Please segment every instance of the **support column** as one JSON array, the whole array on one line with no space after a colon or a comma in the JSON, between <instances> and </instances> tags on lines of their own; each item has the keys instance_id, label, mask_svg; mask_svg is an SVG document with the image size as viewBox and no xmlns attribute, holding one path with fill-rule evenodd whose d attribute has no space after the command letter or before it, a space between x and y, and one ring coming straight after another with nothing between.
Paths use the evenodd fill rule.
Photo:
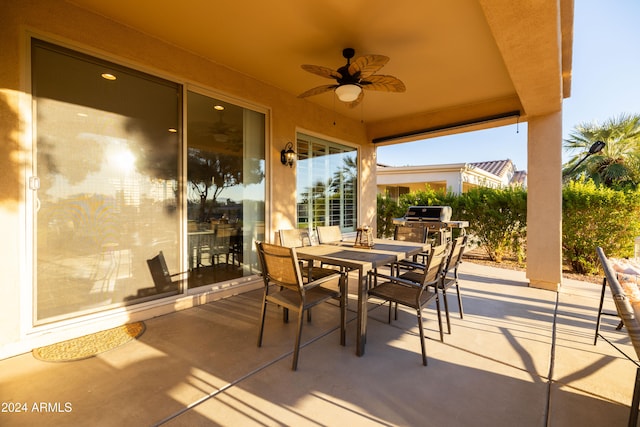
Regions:
<instances>
[{"instance_id":1,"label":"support column","mask_svg":"<svg viewBox=\"0 0 640 427\"><path fill-rule=\"evenodd\" d=\"M528 123L527 226L527 277L531 287L558 291L562 280L562 174L562 113L558 112L543 116L530 117Z\"/></svg>"}]
</instances>

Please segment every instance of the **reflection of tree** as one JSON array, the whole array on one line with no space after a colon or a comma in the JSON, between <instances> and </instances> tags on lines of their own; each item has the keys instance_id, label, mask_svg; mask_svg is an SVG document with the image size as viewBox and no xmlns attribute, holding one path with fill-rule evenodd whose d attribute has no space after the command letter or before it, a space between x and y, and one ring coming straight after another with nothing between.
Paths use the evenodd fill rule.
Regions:
<instances>
[{"instance_id":1,"label":"reflection of tree","mask_svg":"<svg viewBox=\"0 0 640 427\"><path fill-rule=\"evenodd\" d=\"M213 207L224 189L237 185L260 182L264 176L259 159L244 159L240 147L234 154L226 154L216 151L207 151L189 147L188 154L187 177L190 190L189 194L195 195L197 199L192 201L199 202L199 213L198 218L201 222L207 220L206 203L210 195ZM245 171L245 164L248 166Z\"/></svg>"},{"instance_id":2,"label":"reflection of tree","mask_svg":"<svg viewBox=\"0 0 640 427\"><path fill-rule=\"evenodd\" d=\"M343 159L343 165L336 171L334 173L333 179L330 185L331 191L335 194L342 192L351 194L356 187L357 183L357 171L356 156L345 156Z\"/></svg>"},{"instance_id":3,"label":"reflection of tree","mask_svg":"<svg viewBox=\"0 0 640 427\"><path fill-rule=\"evenodd\" d=\"M327 223L326 215L331 216L331 212L327 212L327 209L331 210L335 200L340 207L340 201L344 201L343 207L348 208L352 208L355 212L355 191L357 183L357 167L356 156L342 156L343 164L334 172L332 177L328 179L326 183L319 180L314 183L313 186L300 194L301 198L300 203L306 206L305 209L309 215L314 227L316 222ZM308 210L310 205L312 208L312 212Z\"/></svg>"}]
</instances>

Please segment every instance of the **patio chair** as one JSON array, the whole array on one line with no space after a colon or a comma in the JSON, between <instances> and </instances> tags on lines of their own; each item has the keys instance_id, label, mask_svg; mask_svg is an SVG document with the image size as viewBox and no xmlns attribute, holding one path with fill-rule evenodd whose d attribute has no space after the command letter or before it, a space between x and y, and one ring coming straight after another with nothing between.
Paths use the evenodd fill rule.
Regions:
<instances>
[{"instance_id":1,"label":"patio chair","mask_svg":"<svg viewBox=\"0 0 640 427\"><path fill-rule=\"evenodd\" d=\"M279 229L280 245L286 247L293 248L308 246L312 246L308 231L299 229ZM321 266L315 266L312 260L299 259L302 274L305 281L316 280L326 276L332 275L336 273L336 268L325 268Z\"/></svg>"},{"instance_id":2,"label":"patio chair","mask_svg":"<svg viewBox=\"0 0 640 427\"><path fill-rule=\"evenodd\" d=\"M406 241L418 243L423 243L427 242L428 233L425 226L409 226L398 224L394 231L394 240L401 241ZM410 269L416 268L412 263L418 262L424 265L428 261L429 251L425 251L413 256L410 260L401 260L396 266Z\"/></svg>"},{"instance_id":3,"label":"patio chair","mask_svg":"<svg viewBox=\"0 0 640 427\"><path fill-rule=\"evenodd\" d=\"M458 267L462 263L462 259L468 238L467 234L456 238L453 242L450 255L447 260L443 273L443 279L439 284L438 288L442 291L448 333L451 334L451 327L448 303L446 291L452 286L456 287L460 318L463 319L463 308L459 284Z\"/></svg>"},{"instance_id":4,"label":"patio chair","mask_svg":"<svg viewBox=\"0 0 640 427\"><path fill-rule=\"evenodd\" d=\"M369 273L388 281L379 284L368 291L369 296L380 298L389 302L388 320L391 324L392 303L396 303L396 319L397 317L397 304L416 309L421 344L423 365L427 367L427 361L425 340L422 315L422 307L431 301L435 299L441 340L443 339L442 325L437 285L442 279L445 265L450 247L450 242L433 248L428 263L417 281L410 280L397 276L378 273Z\"/></svg>"},{"instance_id":5,"label":"patio chair","mask_svg":"<svg viewBox=\"0 0 640 427\"><path fill-rule=\"evenodd\" d=\"M344 274L336 270L334 274L304 284L295 248L291 248L259 242L255 242L262 267L262 275L264 282L264 293L261 311L258 347L262 345L267 303L273 303L286 309L298 312L298 323L293 355L292 370L297 370L304 312L321 303L334 298L340 298L340 344L345 346L346 312L346 278ZM326 287L334 281L338 281L338 289Z\"/></svg>"},{"instance_id":6,"label":"patio chair","mask_svg":"<svg viewBox=\"0 0 640 427\"><path fill-rule=\"evenodd\" d=\"M320 244L333 244L341 242L343 240L341 231L339 226L318 226L316 229L318 240Z\"/></svg>"},{"instance_id":7,"label":"patio chair","mask_svg":"<svg viewBox=\"0 0 640 427\"><path fill-rule=\"evenodd\" d=\"M637 426L640 403L640 322L632 303L633 294L627 293L618 278L624 279L625 274L619 274L614 269L602 248L598 246L596 252L604 272L604 280L603 284L607 284L611 292L618 316L622 321L624 327L631 342L635 355L631 355L626 352L613 341L608 339L598 331L597 334L636 366L636 373L628 422L628 426Z\"/></svg>"}]
</instances>

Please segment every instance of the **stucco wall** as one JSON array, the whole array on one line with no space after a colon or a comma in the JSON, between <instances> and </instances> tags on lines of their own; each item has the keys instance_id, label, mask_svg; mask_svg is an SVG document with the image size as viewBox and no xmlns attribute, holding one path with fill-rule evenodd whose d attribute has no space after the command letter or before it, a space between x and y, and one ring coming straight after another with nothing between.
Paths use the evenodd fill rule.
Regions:
<instances>
[{"instance_id":1,"label":"stucco wall","mask_svg":"<svg viewBox=\"0 0 640 427\"><path fill-rule=\"evenodd\" d=\"M4 2L0 19L0 128L2 139L0 146L0 174L3 184L0 188L0 256L2 260L3 284L0 289L0 358L25 348L29 339L40 342L55 341L56 331L40 332L31 328L30 293L32 282L30 273L32 252L30 224L33 202L24 182L31 167L30 102L28 91L27 32L47 40L81 50L179 82L194 84L268 109L271 115L270 134L267 140L267 232L270 237L277 228L289 226L295 223L295 170L280 164L279 153L288 141L295 141L296 131L305 131L361 146L361 173L359 207L359 223L375 224L375 147L368 143L363 123L337 116L335 112L319 108L307 101L195 55L64 2L56 0L10 0ZM82 328L76 327L69 335L82 335Z\"/></svg>"}]
</instances>

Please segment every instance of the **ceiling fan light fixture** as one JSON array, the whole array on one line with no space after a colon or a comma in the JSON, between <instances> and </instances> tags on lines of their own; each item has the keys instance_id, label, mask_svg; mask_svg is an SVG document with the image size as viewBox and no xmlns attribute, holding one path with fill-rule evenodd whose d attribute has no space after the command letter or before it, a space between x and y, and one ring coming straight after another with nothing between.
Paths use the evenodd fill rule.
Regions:
<instances>
[{"instance_id":1,"label":"ceiling fan light fixture","mask_svg":"<svg viewBox=\"0 0 640 427\"><path fill-rule=\"evenodd\" d=\"M352 102L356 100L359 96L362 90L360 86L356 84L345 84L339 86L334 90L339 100L343 102Z\"/></svg>"}]
</instances>

